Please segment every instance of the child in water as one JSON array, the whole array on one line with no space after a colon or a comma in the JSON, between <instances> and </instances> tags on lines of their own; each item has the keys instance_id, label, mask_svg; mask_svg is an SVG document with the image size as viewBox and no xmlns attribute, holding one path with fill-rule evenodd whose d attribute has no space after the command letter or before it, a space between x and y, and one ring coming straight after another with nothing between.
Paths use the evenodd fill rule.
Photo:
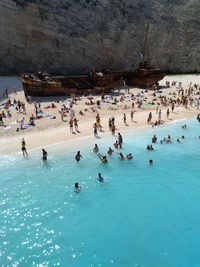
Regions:
<instances>
[{"instance_id":1,"label":"child in water","mask_svg":"<svg viewBox=\"0 0 200 267\"><path fill-rule=\"evenodd\" d=\"M113 155L111 154L115 151L111 149L113 148L109 147L108 152L107 151L108 155Z\"/></svg>"},{"instance_id":2,"label":"child in water","mask_svg":"<svg viewBox=\"0 0 200 267\"><path fill-rule=\"evenodd\" d=\"M129 160L133 159L133 157L131 153L130 153L126 155L126 159Z\"/></svg>"}]
</instances>

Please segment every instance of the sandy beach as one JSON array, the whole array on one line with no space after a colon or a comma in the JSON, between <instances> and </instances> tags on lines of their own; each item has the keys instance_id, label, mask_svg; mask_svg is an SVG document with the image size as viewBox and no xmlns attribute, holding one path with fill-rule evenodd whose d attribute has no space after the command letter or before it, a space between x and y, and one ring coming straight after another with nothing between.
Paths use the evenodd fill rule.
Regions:
<instances>
[{"instance_id":1,"label":"sandy beach","mask_svg":"<svg viewBox=\"0 0 200 267\"><path fill-rule=\"evenodd\" d=\"M162 110L162 123L168 123L179 119L196 117L199 111L195 105L195 102L198 97L199 88L195 88L191 96L194 100L193 104L186 108L181 104L175 104L174 112L171 112L171 104L161 105L160 96L166 97L168 104L168 99L177 99L179 89L178 85L181 81L181 86L183 90L187 90L195 84L200 84L200 75L174 75L172 76L167 76L159 83L161 87L161 92L153 95L154 92L150 90L146 91L138 88L132 88L128 91L124 89L116 96L117 102L113 104L115 96L111 97L106 95L104 102L101 101L100 108L96 105L97 100L101 100L100 96L94 96L92 99L87 97L81 97L72 107L73 112L78 122L78 130L71 133L69 123L71 114L66 112L62 122L60 112L64 104L70 110L70 101L73 99L68 99L54 103L55 108L52 108L52 101L48 102L41 102L41 111L35 121L35 126L20 130L19 122L23 117L27 126L28 125L31 115L35 115L34 103L29 104L25 99L23 91L9 94L11 100L21 101L25 103L26 109L25 114L16 110L15 106L9 109L11 114L11 118L3 118L4 126L0 126L0 154L8 154L17 152L21 152L21 139L24 138L26 142L27 151L40 147L44 147L56 143L64 142L82 137L91 136L91 147L94 144L96 139L93 134L93 125L96 120L97 113L99 113L101 121L102 131L98 131L99 138L103 138L106 135L111 135L108 125L109 118L115 116L116 134L123 131L124 129L134 131L142 127L152 127L158 117L156 109ZM147 119L150 112L152 112L152 122L148 125ZM142 100L142 106L138 107L137 99ZM166 81L170 81L170 88L166 88ZM134 114L133 121L131 121L131 111L134 110ZM124 124L123 117L125 113L127 124ZM172 81L177 81L176 86L171 86ZM1 111L5 110L5 106L1 104ZM169 118L166 114L168 108L170 111ZM90 100L92 104L88 106ZM84 114L80 115L80 110ZM134 109L132 104L134 101Z\"/></svg>"}]
</instances>

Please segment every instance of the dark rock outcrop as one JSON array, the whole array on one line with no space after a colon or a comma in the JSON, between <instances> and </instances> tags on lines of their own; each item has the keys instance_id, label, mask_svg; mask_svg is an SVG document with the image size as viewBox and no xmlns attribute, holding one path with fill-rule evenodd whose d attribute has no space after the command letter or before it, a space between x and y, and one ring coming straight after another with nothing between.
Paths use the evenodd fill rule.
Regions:
<instances>
[{"instance_id":1,"label":"dark rock outcrop","mask_svg":"<svg viewBox=\"0 0 200 267\"><path fill-rule=\"evenodd\" d=\"M179 72L191 72L200 71L200 12L200 0L0 0L0 34L1 38L0 47L0 74L6 74L28 72L39 70L47 71L51 73L86 73L93 67L118 70L130 67L132 63L136 67L140 59L140 54L144 40L144 35L147 23L150 23L147 52L146 56L153 66L156 66L168 71Z\"/></svg>"}]
</instances>

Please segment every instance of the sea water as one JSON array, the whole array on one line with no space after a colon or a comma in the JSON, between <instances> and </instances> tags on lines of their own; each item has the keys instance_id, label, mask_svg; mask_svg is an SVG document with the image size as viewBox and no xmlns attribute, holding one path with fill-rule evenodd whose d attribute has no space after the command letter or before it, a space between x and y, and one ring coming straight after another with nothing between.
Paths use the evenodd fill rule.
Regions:
<instances>
[{"instance_id":1,"label":"sea water","mask_svg":"<svg viewBox=\"0 0 200 267\"><path fill-rule=\"evenodd\" d=\"M194 267L200 266L200 138L200 123L193 119L136 132L132 130L123 132L124 144L121 151L125 154L131 151L134 156L133 160L119 161L116 153L109 157L109 164L102 164L92 151L94 143L98 144L102 154L106 154L108 147L114 143L115 138L105 136L99 139L91 138L84 138L74 142L70 149L65 143L59 146L46 147L49 154L47 166L41 161L41 149L30 151L29 159L23 158L21 153L0 157L0 267L15 266L23 267L36 266L40 267L49 266L76 267L148 267ZM146 145L151 143L151 138L155 133L159 140L170 134L172 138L172 144L153 144L155 151L150 152L146 151ZM100 171L108 184L99 184L96 178ZM73 188L74 182L79 182L82 188L81 193L75 193ZM79 149L83 157L78 164L73 158ZM184 135L186 139L181 139L181 143L177 143L176 139ZM149 158L154 160L153 166L148 165ZM181 125L186 123L188 128L182 129Z\"/></svg>"}]
</instances>

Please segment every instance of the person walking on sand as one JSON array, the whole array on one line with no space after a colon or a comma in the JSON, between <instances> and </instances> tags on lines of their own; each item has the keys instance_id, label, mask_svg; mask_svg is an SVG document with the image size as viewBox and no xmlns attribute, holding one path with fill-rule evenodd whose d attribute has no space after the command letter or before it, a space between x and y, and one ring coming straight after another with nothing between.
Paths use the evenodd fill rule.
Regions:
<instances>
[{"instance_id":1,"label":"person walking on sand","mask_svg":"<svg viewBox=\"0 0 200 267\"><path fill-rule=\"evenodd\" d=\"M135 111L133 110L132 110L130 115L131 119L132 123L133 121Z\"/></svg>"},{"instance_id":2,"label":"person walking on sand","mask_svg":"<svg viewBox=\"0 0 200 267\"><path fill-rule=\"evenodd\" d=\"M94 136L97 137L98 137L97 126L96 122L95 124L94 122L93 128Z\"/></svg>"},{"instance_id":3,"label":"person walking on sand","mask_svg":"<svg viewBox=\"0 0 200 267\"><path fill-rule=\"evenodd\" d=\"M148 116L147 123L150 124L151 122L152 117L152 113L150 112Z\"/></svg>"},{"instance_id":4,"label":"person walking on sand","mask_svg":"<svg viewBox=\"0 0 200 267\"><path fill-rule=\"evenodd\" d=\"M21 131L24 127L25 122L25 118L23 117L22 119L21 117L18 121L20 125L20 126Z\"/></svg>"},{"instance_id":5,"label":"person walking on sand","mask_svg":"<svg viewBox=\"0 0 200 267\"><path fill-rule=\"evenodd\" d=\"M23 155L24 156L28 156L28 154L26 150L26 143L24 138L23 137L21 147Z\"/></svg>"},{"instance_id":6,"label":"person walking on sand","mask_svg":"<svg viewBox=\"0 0 200 267\"><path fill-rule=\"evenodd\" d=\"M166 114L167 118L169 118L169 117L170 112L168 108Z\"/></svg>"},{"instance_id":7,"label":"person walking on sand","mask_svg":"<svg viewBox=\"0 0 200 267\"><path fill-rule=\"evenodd\" d=\"M116 128L114 124L113 124L111 128L111 132L114 137L115 133Z\"/></svg>"},{"instance_id":8,"label":"person walking on sand","mask_svg":"<svg viewBox=\"0 0 200 267\"><path fill-rule=\"evenodd\" d=\"M158 114L159 106L157 104L156 110L156 114Z\"/></svg>"},{"instance_id":9,"label":"person walking on sand","mask_svg":"<svg viewBox=\"0 0 200 267\"><path fill-rule=\"evenodd\" d=\"M125 125L127 125L126 118L126 114L124 112L123 117L123 121Z\"/></svg>"},{"instance_id":10,"label":"person walking on sand","mask_svg":"<svg viewBox=\"0 0 200 267\"><path fill-rule=\"evenodd\" d=\"M74 120L74 124L75 130L76 132L80 131L78 129L78 121L75 116Z\"/></svg>"},{"instance_id":11,"label":"person walking on sand","mask_svg":"<svg viewBox=\"0 0 200 267\"><path fill-rule=\"evenodd\" d=\"M175 105L176 104L172 103L171 108L172 114L174 111L174 109Z\"/></svg>"},{"instance_id":12,"label":"person walking on sand","mask_svg":"<svg viewBox=\"0 0 200 267\"><path fill-rule=\"evenodd\" d=\"M161 122L161 110L159 110L158 117L158 121Z\"/></svg>"},{"instance_id":13,"label":"person walking on sand","mask_svg":"<svg viewBox=\"0 0 200 267\"><path fill-rule=\"evenodd\" d=\"M73 119L70 119L69 123L70 127L70 132L73 133Z\"/></svg>"},{"instance_id":14,"label":"person walking on sand","mask_svg":"<svg viewBox=\"0 0 200 267\"><path fill-rule=\"evenodd\" d=\"M200 97L198 100L197 98L197 102L196 107L198 111L200 107Z\"/></svg>"}]
</instances>

